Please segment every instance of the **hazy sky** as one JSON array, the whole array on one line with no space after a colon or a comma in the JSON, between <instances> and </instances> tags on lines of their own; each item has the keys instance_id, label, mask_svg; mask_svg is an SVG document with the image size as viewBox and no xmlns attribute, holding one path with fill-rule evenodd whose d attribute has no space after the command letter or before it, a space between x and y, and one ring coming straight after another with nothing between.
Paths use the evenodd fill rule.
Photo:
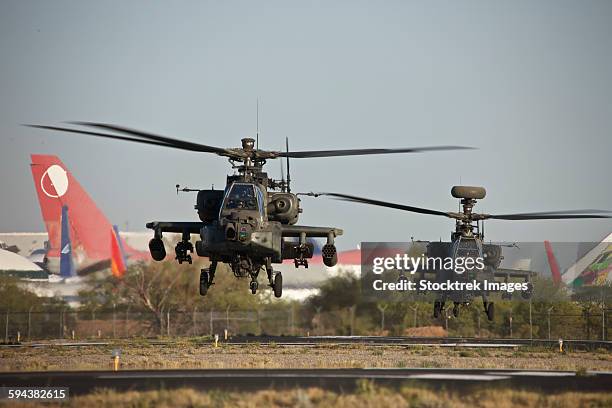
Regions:
<instances>
[{"instance_id":1,"label":"hazy sky","mask_svg":"<svg viewBox=\"0 0 612 408\"><path fill-rule=\"evenodd\" d=\"M68 120L102 121L129 126L212 145L238 146L241 137L255 135L256 99L260 97L261 148L281 149L287 135L293 150L380 147L400 147L456 144L479 147L476 151L324 159L292 160L294 191L336 191L452 211L458 203L449 196L450 186L460 183L486 186L489 195L476 208L489 214L577 208L612 208L610 161L612 153L612 1L442 1L412 2L303 1L125 2L5 1L0 2L0 84L1 198L0 231L43 231L43 226L29 167L29 153L57 153L114 224L140 231L150 220L195 220L194 195L175 195L175 183L195 187L222 186L230 169L225 159L210 155L21 128L20 123L58 124ZM303 198L302 225L334 225L346 229L339 247L353 247L359 242L449 238L451 220L322 199ZM492 221L487 224L488 238L495 240L552 241L596 240L612 230L612 221ZM267 171L279 175L279 162L269 162Z\"/></svg>"}]
</instances>

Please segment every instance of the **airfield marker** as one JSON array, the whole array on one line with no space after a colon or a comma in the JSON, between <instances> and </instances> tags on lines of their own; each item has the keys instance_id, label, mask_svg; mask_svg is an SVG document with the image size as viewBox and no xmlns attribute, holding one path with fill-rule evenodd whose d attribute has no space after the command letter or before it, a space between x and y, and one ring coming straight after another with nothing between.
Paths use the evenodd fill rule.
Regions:
<instances>
[{"instance_id":1,"label":"airfield marker","mask_svg":"<svg viewBox=\"0 0 612 408\"><path fill-rule=\"evenodd\" d=\"M120 351L119 349L115 349L112 351L113 363L113 371L118 371L120 363Z\"/></svg>"}]
</instances>

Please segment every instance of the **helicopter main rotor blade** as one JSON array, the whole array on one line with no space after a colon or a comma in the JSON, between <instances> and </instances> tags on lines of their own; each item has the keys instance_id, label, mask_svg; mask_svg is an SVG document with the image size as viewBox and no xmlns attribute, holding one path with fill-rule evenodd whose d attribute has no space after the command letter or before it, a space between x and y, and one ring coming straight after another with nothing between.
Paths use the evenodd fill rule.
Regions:
<instances>
[{"instance_id":1,"label":"helicopter main rotor blade","mask_svg":"<svg viewBox=\"0 0 612 408\"><path fill-rule=\"evenodd\" d=\"M138 139L124 136L114 135L97 132L87 131L76 129L66 128L62 127L41 125L29 124L25 124L24 126L40 129L60 131L72 133L82 134L95 136L120 140L137 142L159 146L175 148L179 148L179 147L170 145L166 143L158 142L150 140Z\"/></svg>"},{"instance_id":2,"label":"helicopter main rotor blade","mask_svg":"<svg viewBox=\"0 0 612 408\"><path fill-rule=\"evenodd\" d=\"M515 220L534 220L557 219L593 219L612 218L612 215L605 215L612 213L611 211L590 209L588 210L579 210L557 211L547 212L525 213L509 214L497 215L483 214L483 219Z\"/></svg>"},{"instance_id":3,"label":"helicopter main rotor blade","mask_svg":"<svg viewBox=\"0 0 612 408\"><path fill-rule=\"evenodd\" d=\"M432 147L404 148L388 149L354 149L332 150L310 151L288 152L277 152L277 157L302 158L314 158L333 157L344 156L369 155L403 153L417 153L429 151L465 150L471 150L476 148L461 146L434 146Z\"/></svg>"},{"instance_id":4,"label":"helicopter main rotor blade","mask_svg":"<svg viewBox=\"0 0 612 408\"><path fill-rule=\"evenodd\" d=\"M349 195L337 193L316 193L319 195L323 195L338 198L345 201L349 201L372 205L396 209L418 213L431 215L444 216L450 218L454 217L449 213L423 208L387 202Z\"/></svg>"},{"instance_id":5,"label":"helicopter main rotor blade","mask_svg":"<svg viewBox=\"0 0 612 408\"><path fill-rule=\"evenodd\" d=\"M111 124L91 122L70 122L73 124L98 128L127 134L145 139L164 143L188 150L203 152L214 153L224 155L228 153L227 149L210 146L159 135L147 132L121 126Z\"/></svg>"},{"instance_id":6,"label":"helicopter main rotor blade","mask_svg":"<svg viewBox=\"0 0 612 408\"><path fill-rule=\"evenodd\" d=\"M125 133L135 137L125 136L64 127L29 124L24 125L26 126L41 129L67 132L120 140L173 148L184 150L200 152L213 153L224 156L240 156L237 153L229 149L219 148L180 140L152 134L132 129L124 128L112 125L84 122L71 122L74 124L85 126L90 126Z\"/></svg>"}]
</instances>

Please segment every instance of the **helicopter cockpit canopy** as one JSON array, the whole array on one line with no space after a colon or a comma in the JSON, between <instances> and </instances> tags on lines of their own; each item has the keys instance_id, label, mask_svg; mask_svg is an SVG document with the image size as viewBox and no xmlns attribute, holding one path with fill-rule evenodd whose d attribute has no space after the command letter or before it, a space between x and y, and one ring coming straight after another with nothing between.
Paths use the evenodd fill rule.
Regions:
<instances>
[{"instance_id":1,"label":"helicopter cockpit canopy","mask_svg":"<svg viewBox=\"0 0 612 408\"><path fill-rule=\"evenodd\" d=\"M263 194L259 188L252 184L246 183L233 183L228 190L223 201L222 209L227 210L233 210L238 209L245 210L258 211L261 216L265 216L263 203L264 199Z\"/></svg>"},{"instance_id":2,"label":"helicopter cockpit canopy","mask_svg":"<svg viewBox=\"0 0 612 408\"><path fill-rule=\"evenodd\" d=\"M462 237L459 237L454 243L452 253L454 259L461 258L470 258L475 260L477 258L482 258L483 256L482 242L478 239Z\"/></svg>"}]
</instances>

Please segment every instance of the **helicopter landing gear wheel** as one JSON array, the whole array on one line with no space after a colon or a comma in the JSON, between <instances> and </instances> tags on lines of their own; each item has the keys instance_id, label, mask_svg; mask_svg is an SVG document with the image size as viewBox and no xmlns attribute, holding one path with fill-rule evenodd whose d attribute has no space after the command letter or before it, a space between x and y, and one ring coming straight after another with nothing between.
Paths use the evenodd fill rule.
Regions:
<instances>
[{"instance_id":1,"label":"helicopter landing gear wheel","mask_svg":"<svg viewBox=\"0 0 612 408\"><path fill-rule=\"evenodd\" d=\"M202 269L200 274L200 278L199 291L201 296L205 296L207 293L209 286L209 274L208 270L204 269Z\"/></svg>"},{"instance_id":2,"label":"helicopter landing gear wheel","mask_svg":"<svg viewBox=\"0 0 612 408\"><path fill-rule=\"evenodd\" d=\"M486 308L487 319L490 321L493 321L494 319L495 313L494 304L493 302L489 302Z\"/></svg>"},{"instance_id":3,"label":"helicopter landing gear wheel","mask_svg":"<svg viewBox=\"0 0 612 408\"><path fill-rule=\"evenodd\" d=\"M273 287L274 295L276 298L280 298L282 295L282 274L279 272L275 274Z\"/></svg>"},{"instance_id":4,"label":"helicopter landing gear wheel","mask_svg":"<svg viewBox=\"0 0 612 408\"><path fill-rule=\"evenodd\" d=\"M258 282L254 280L250 282L250 289L252 294L255 295L257 291L258 287Z\"/></svg>"},{"instance_id":5,"label":"helicopter landing gear wheel","mask_svg":"<svg viewBox=\"0 0 612 408\"><path fill-rule=\"evenodd\" d=\"M433 317L435 318L439 318L441 313L442 306L440 301L436 301L434 302L434 306Z\"/></svg>"},{"instance_id":6,"label":"helicopter landing gear wheel","mask_svg":"<svg viewBox=\"0 0 612 408\"><path fill-rule=\"evenodd\" d=\"M457 318L459 317L459 304L457 303L455 303L453 307L453 308L452 312L454 317Z\"/></svg>"}]
</instances>

